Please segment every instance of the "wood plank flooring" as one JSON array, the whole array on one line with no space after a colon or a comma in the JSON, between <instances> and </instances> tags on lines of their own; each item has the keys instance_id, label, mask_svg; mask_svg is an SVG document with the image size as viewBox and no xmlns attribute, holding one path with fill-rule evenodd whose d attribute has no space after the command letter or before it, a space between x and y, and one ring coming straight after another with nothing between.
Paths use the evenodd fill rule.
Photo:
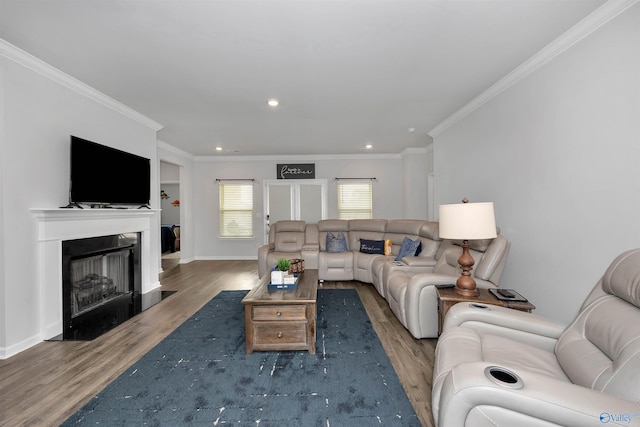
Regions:
<instances>
[{"instance_id":1,"label":"wood plank flooring","mask_svg":"<svg viewBox=\"0 0 640 427\"><path fill-rule=\"evenodd\" d=\"M165 270L161 277L162 289L177 292L134 318L90 342L76 342L66 341L44 342L6 360L0 360L0 426L56 426L76 411L102 389L222 290L248 290L258 283L256 261L195 261ZM423 426L433 427L430 402L433 363L436 340L415 340L396 319L386 302L372 285L354 282L325 282L320 288L353 288L357 290L375 329Z\"/></svg>"}]
</instances>

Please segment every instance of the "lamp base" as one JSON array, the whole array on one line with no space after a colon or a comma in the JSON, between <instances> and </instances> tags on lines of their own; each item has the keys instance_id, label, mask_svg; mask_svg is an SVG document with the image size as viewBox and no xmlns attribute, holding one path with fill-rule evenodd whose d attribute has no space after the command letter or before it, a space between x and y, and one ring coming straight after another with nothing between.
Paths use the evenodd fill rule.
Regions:
<instances>
[{"instance_id":1,"label":"lamp base","mask_svg":"<svg viewBox=\"0 0 640 427\"><path fill-rule=\"evenodd\" d=\"M471 274L471 270L474 264L474 260L469 251L469 241L464 239L462 247L462 253L458 261L462 271L461 276L457 279L456 284L455 292L462 296L469 297L477 296L479 293L476 287L476 283Z\"/></svg>"},{"instance_id":2,"label":"lamp base","mask_svg":"<svg viewBox=\"0 0 640 427\"><path fill-rule=\"evenodd\" d=\"M454 289L456 293L462 296L469 297L475 297L479 295L479 292L477 288L472 289L468 289L462 288L456 285Z\"/></svg>"}]
</instances>

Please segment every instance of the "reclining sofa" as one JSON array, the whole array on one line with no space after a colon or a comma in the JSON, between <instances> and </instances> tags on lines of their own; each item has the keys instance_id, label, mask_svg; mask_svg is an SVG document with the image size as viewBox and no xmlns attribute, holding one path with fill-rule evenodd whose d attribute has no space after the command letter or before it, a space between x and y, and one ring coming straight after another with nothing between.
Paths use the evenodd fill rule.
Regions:
<instances>
[{"instance_id":1,"label":"reclining sofa","mask_svg":"<svg viewBox=\"0 0 640 427\"><path fill-rule=\"evenodd\" d=\"M346 281L355 280L373 285L381 296L388 301L393 312L415 338L433 338L438 336L437 298L434 285L441 283L454 283L460 273L457 261L462 251L461 242L439 239L438 222L408 219L389 220L381 219L346 220L326 219L314 224L307 224L303 221L278 221L271 226L269 232L269 243L258 248L258 272L261 277L273 268L279 258L300 258L305 260L305 268L318 269L319 281ZM471 241L471 254L476 262L472 273L479 287L497 287L505 266L509 250L509 241L499 233L495 239ZM407 239L415 246L419 243L419 252L405 255ZM343 239L339 250L326 244L332 239ZM387 242L386 254L378 250L381 242Z\"/></svg>"},{"instance_id":2,"label":"reclining sofa","mask_svg":"<svg viewBox=\"0 0 640 427\"><path fill-rule=\"evenodd\" d=\"M573 322L566 327L536 315L496 306L459 303L449 310L436 348L432 387L432 410L436 427L479 426L640 426L640 249L633 249L616 257L586 299Z\"/></svg>"}]
</instances>

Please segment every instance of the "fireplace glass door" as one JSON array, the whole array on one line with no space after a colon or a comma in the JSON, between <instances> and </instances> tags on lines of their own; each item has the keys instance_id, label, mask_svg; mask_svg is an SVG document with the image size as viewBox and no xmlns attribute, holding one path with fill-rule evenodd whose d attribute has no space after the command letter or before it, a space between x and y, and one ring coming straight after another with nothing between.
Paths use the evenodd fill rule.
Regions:
<instances>
[{"instance_id":1,"label":"fireplace glass door","mask_svg":"<svg viewBox=\"0 0 640 427\"><path fill-rule=\"evenodd\" d=\"M131 261L131 250L119 250L114 252L72 260L71 265L71 316L74 318L93 309L98 306L126 294L130 293L131 273L130 269Z\"/></svg>"},{"instance_id":2,"label":"fireplace glass door","mask_svg":"<svg viewBox=\"0 0 640 427\"><path fill-rule=\"evenodd\" d=\"M91 340L127 320L141 311L140 290L140 237L138 232L118 235L106 236L68 241L63 241L63 340Z\"/></svg>"}]
</instances>

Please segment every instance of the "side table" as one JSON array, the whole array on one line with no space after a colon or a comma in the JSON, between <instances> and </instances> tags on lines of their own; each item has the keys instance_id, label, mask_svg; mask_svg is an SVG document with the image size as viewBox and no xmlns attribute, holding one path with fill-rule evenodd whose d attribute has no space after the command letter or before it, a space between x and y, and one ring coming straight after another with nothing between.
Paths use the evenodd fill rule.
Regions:
<instances>
[{"instance_id":1,"label":"side table","mask_svg":"<svg viewBox=\"0 0 640 427\"><path fill-rule=\"evenodd\" d=\"M529 302L515 301L504 301L497 298L486 289L482 288L478 288L479 293L476 297L463 296L456 293L454 288L436 288L438 299L438 335L442 333L442 328L446 314L452 306L460 302L467 302L494 305L501 306L521 311L530 312L535 309L535 306Z\"/></svg>"}]
</instances>

